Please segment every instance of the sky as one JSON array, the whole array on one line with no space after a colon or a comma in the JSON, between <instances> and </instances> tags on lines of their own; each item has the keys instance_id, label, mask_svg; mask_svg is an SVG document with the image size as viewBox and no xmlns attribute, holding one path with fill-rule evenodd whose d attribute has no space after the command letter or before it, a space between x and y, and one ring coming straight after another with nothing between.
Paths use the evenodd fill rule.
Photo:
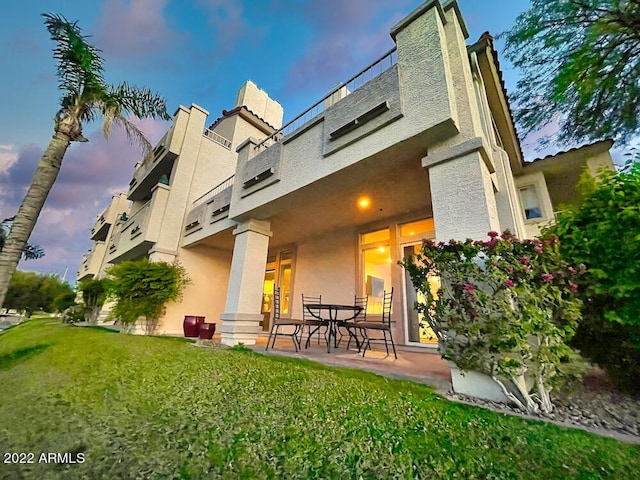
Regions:
<instances>
[{"instance_id":1,"label":"sky","mask_svg":"<svg viewBox=\"0 0 640 480\"><path fill-rule=\"evenodd\" d=\"M165 97L170 115L181 105L197 104L209 111L209 124L234 105L238 88L249 78L284 106L285 122L316 102L341 81L346 80L394 46L388 30L423 1L419 0L29 0L20 2L3 2L3 14L0 18L0 60L4 73L0 82L0 219L15 215L32 177L37 163L53 132L53 117L59 108L60 97L52 54L53 43L44 27L42 13L58 13L77 23L103 53L107 83L117 84L124 81L134 85L147 87ZM103 137L100 123L86 124L82 133L91 141L71 144L30 241L45 248L45 258L21 262L20 269L62 276L73 283L83 254L91 248L90 228L115 193L127 191L135 163L143 158L140 150L120 130L113 130L108 140ZM468 43L474 43L485 30L495 35L511 27L519 13L527 9L527 0L458 0L470 34ZM163 121L145 120L137 123L154 145L170 125ZM519 75L504 59L500 59L507 90L513 92ZM535 139L524 139L525 158L531 160L549 152L534 151ZM495 46L500 54L503 42L497 41Z\"/></svg>"}]
</instances>

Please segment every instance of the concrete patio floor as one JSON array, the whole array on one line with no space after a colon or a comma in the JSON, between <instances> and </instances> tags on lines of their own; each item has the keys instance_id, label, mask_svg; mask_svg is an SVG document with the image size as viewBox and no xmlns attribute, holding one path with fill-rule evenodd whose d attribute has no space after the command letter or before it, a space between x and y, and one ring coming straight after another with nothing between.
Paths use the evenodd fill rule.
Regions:
<instances>
[{"instance_id":1,"label":"concrete patio floor","mask_svg":"<svg viewBox=\"0 0 640 480\"><path fill-rule=\"evenodd\" d=\"M308 349L304 348L296 352L290 337L278 338L274 349L265 350L267 337L259 337L255 345L248 347L257 353L269 355L291 357L309 360L330 366L335 366L358 369L371 372L393 378L415 381L433 386L440 393L445 393L451 390L451 374L449 365L437 352L425 351L410 351L400 348L396 345L398 359L394 358L393 353L387 356L383 345L376 344L372 350L368 350L364 358L353 348L347 351L345 340L338 349L331 348L331 353L327 353L326 344L319 345L314 341Z\"/></svg>"}]
</instances>

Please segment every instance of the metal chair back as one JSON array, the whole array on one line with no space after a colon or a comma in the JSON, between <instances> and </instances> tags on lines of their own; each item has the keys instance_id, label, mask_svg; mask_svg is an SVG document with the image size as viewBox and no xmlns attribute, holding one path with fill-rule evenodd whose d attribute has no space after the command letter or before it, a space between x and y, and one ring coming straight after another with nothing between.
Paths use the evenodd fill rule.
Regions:
<instances>
[{"instance_id":1,"label":"metal chair back","mask_svg":"<svg viewBox=\"0 0 640 480\"><path fill-rule=\"evenodd\" d=\"M310 313L305 306L309 304L322 304L322 295L317 296L313 296L302 294L303 319L305 321L314 320L318 320Z\"/></svg>"},{"instance_id":2,"label":"metal chair back","mask_svg":"<svg viewBox=\"0 0 640 480\"><path fill-rule=\"evenodd\" d=\"M355 322L366 321L368 302L369 297L367 295L363 296L354 296L354 306L363 308L362 310L357 316L354 320Z\"/></svg>"},{"instance_id":3,"label":"metal chair back","mask_svg":"<svg viewBox=\"0 0 640 480\"><path fill-rule=\"evenodd\" d=\"M280 289L279 287L274 289L272 316L273 324L275 324L279 322L280 318Z\"/></svg>"},{"instance_id":4,"label":"metal chair back","mask_svg":"<svg viewBox=\"0 0 640 480\"><path fill-rule=\"evenodd\" d=\"M392 302L394 288L392 287L390 292L385 291L383 295L382 323L390 327L391 322L391 318Z\"/></svg>"}]
</instances>

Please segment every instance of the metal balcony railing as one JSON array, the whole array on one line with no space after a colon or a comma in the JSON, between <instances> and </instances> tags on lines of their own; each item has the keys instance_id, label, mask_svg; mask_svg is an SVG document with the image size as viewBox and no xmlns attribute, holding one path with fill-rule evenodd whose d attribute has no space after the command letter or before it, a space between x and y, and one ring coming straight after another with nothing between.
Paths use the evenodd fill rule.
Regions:
<instances>
[{"instance_id":1,"label":"metal balcony railing","mask_svg":"<svg viewBox=\"0 0 640 480\"><path fill-rule=\"evenodd\" d=\"M341 93L350 94L372 80L397 63L397 51L395 47L380 57L346 81L339 84L321 99L303 112L287 123L281 128L259 143L255 148L258 149L268 147L275 143L281 138L291 133L309 121L321 114L331 103L330 98L337 93Z\"/></svg>"},{"instance_id":2,"label":"metal balcony railing","mask_svg":"<svg viewBox=\"0 0 640 480\"><path fill-rule=\"evenodd\" d=\"M203 136L220 145L229 150L231 149L232 143L231 141L211 130L205 129L203 133Z\"/></svg>"},{"instance_id":3,"label":"metal balcony railing","mask_svg":"<svg viewBox=\"0 0 640 480\"><path fill-rule=\"evenodd\" d=\"M193 201L193 205L196 206L201 204L207 201L213 197L227 188L233 186L234 182L235 175L232 175L214 187L210 190Z\"/></svg>"}]
</instances>

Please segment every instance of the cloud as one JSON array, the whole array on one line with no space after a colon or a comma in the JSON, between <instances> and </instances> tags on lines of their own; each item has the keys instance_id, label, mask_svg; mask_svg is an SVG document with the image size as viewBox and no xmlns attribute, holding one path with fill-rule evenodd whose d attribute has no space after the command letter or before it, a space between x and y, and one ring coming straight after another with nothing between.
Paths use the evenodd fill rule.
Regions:
<instances>
[{"instance_id":1,"label":"cloud","mask_svg":"<svg viewBox=\"0 0 640 480\"><path fill-rule=\"evenodd\" d=\"M198 3L206 12L208 23L212 28L218 55L219 54L225 55L231 53L240 38L247 36L251 33L252 29L244 17L244 12L243 3L237 0L199 0Z\"/></svg>"},{"instance_id":2,"label":"cloud","mask_svg":"<svg viewBox=\"0 0 640 480\"><path fill-rule=\"evenodd\" d=\"M6 174L9 168L17 161L18 157L17 153L14 150L14 146L10 145L0 145L0 174Z\"/></svg>"},{"instance_id":3,"label":"cloud","mask_svg":"<svg viewBox=\"0 0 640 480\"><path fill-rule=\"evenodd\" d=\"M167 0L108 0L102 5L100 17L95 27L95 42L106 54L122 59L134 59L138 61L144 60L147 56L153 56L164 53L167 49L180 41L180 35L170 28L164 15Z\"/></svg>"},{"instance_id":4,"label":"cloud","mask_svg":"<svg viewBox=\"0 0 640 480\"><path fill-rule=\"evenodd\" d=\"M68 266L67 280L74 280L83 253L91 247L90 232L97 216L107 205L113 195L128 189L135 162L142 160L142 153L136 145L131 145L125 133L119 129L114 129L107 141L99 130L87 135L91 142L84 144L72 144L65 156L58 178L52 188L30 239L31 243L43 246L46 257L33 261L22 261L19 268L62 275ZM16 159L4 170L0 169L0 213L4 218L15 214L29 185L43 150L40 146L29 145L16 152ZM169 127L166 122L146 119L135 121L154 145ZM6 149L0 148L0 156Z\"/></svg>"},{"instance_id":5,"label":"cloud","mask_svg":"<svg viewBox=\"0 0 640 480\"><path fill-rule=\"evenodd\" d=\"M300 59L291 66L286 84L288 89L300 90L309 90L317 86L329 87L345 80L347 75L356 73L358 66L365 67L367 62L372 61L393 46L389 33L390 28L402 18L410 1L396 1L392 6L382 0L326 0L322 2L311 2L304 7L303 15L307 20L313 33L309 46Z\"/></svg>"}]
</instances>

